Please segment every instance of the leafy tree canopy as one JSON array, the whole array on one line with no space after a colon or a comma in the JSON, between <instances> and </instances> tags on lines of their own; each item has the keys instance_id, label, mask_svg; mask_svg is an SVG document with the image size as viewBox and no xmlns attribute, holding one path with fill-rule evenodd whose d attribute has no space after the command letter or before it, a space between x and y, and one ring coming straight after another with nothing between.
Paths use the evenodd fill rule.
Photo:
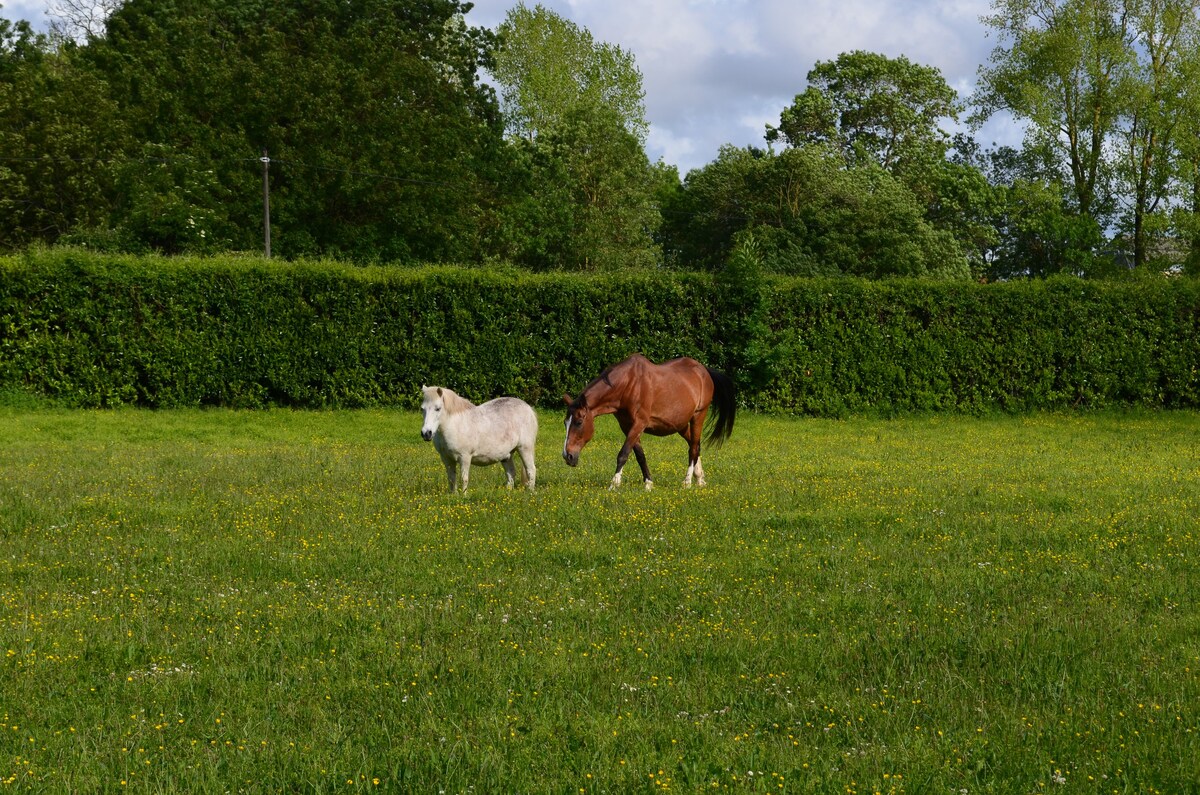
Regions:
<instances>
[{"instance_id":1,"label":"leafy tree canopy","mask_svg":"<svg viewBox=\"0 0 1200 795\"><path fill-rule=\"evenodd\" d=\"M689 174L682 190L666 208L664 237L680 252L679 261L713 269L721 268L743 232L752 231L766 270L797 275L851 275L868 277L907 276L958 278L969 275L966 258L951 234L932 226L925 218L923 205L909 189L881 167L872 163L847 168L838 154L818 145L807 145L774 154L758 150L724 147L714 162Z\"/></svg>"},{"instance_id":2,"label":"leafy tree canopy","mask_svg":"<svg viewBox=\"0 0 1200 795\"><path fill-rule=\"evenodd\" d=\"M515 137L530 139L548 132L580 107L607 108L619 118L623 126L643 145L647 136L642 78L632 54L615 45L595 41L589 32L538 4L531 8L519 2L507 15L499 29L500 45L491 70L500 86L507 130Z\"/></svg>"},{"instance_id":3,"label":"leafy tree canopy","mask_svg":"<svg viewBox=\"0 0 1200 795\"><path fill-rule=\"evenodd\" d=\"M828 145L840 150L851 164L871 161L894 173L910 161L942 158L947 152L949 137L938 125L944 119L955 119L959 110L957 95L936 68L915 64L903 56L896 58L857 50L818 64L807 74L808 86L781 115L779 127L768 127L767 141L782 141L792 146L816 143Z\"/></svg>"},{"instance_id":4,"label":"leafy tree canopy","mask_svg":"<svg viewBox=\"0 0 1200 795\"><path fill-rule=\"evenodd\" d=\"M501 87L504 115L511 143L525 169L527 192L510 206L509 229L520 229L504 236L516 244L515 259L536 268L592 270L651 265L661 258L653 238L661 216L654 200L661 172L648 162L644 148L646 125L641 76L630 53L592 38L588 32L539 5L531 9L520 3L509 12L499 32L501 42L492 71Z\"/></svg>"},{"instance_id":5,"label":"leafy tree canopy","mask_svg":"<svg viewBox=\"0 0 1200 795\"><path fill-rule=\"evenodd\" d=\"M500 156L499 117L493 93L476 78L492 48L491 33L466 26L462 15L471 7L456 0L416 0L399 4L385 0L201 0L178 4L169 0L128 0L108 18L103 37L90 39L82 48L85 59L127 121L135 146L121 176L130 186L125 204L114 208L113 224L142 235L155 228L146 243L170 252L190 237L178 225L210 222L208 237L238 248L256 248L261 237L262 200L258 156L265 148L272 160L272 218L277 249L286 255L321 253L360 259L465 259L479 256L481 213L488 213L488 174Z\"/></svg>"}]
</instances>

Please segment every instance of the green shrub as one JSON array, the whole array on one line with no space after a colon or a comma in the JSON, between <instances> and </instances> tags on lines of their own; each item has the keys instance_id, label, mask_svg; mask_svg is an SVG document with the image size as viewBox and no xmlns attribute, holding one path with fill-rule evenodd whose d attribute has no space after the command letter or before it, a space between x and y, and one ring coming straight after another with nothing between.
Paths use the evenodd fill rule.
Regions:
<instances>
[{"instance_id":1,"label":"green shrub","mask_svg":"<svg viewBox=\"0 0 1200 795\"><path fill-rule=\"evenodd\" d=\"M353 267L331 262L278 263L251 257L173 258L106 255L61 248L0 259L0 393L26 394L73 406L289 406L307 408L415 405L421 384L444 384L477 401L508 393L547 407L578 391L603 368L638 350L656 360L687 354L741 378L742 402L766 409L820 415L872 412L1020 410L1129 404L1178 408L1200 406L1200 285L1191 279L1088 282L1072 279L994 284L768 278L715 279L711 275L647 272L590 275L526 273L510 269ZM755 375L738 373L750 363L764 364Z\"/></svg>"}]
</instances>

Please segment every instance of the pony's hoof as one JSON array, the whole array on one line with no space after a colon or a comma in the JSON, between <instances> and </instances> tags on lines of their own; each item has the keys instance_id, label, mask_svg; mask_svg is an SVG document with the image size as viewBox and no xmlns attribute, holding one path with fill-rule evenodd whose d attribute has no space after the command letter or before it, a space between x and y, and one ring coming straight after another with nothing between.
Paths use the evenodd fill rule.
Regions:
<instances>
[{"instance_id":1,"label":"pony's hoof","mask_svg":"<svg viewBox=\"0 0 1200 795\"><path fill-rule=\"evenodd\" d=\"M693 484L691 480L685 480L682 482L682 486L689 489L691 488Z\"/></svg>"},{"instance_id":2,"label":"pony's hoof","mask_svg":"<svg viewBox=\"0 0 1200 795\"><path fill-rule=\"evenodd\" d=\"M649 480L645 480L644 487L646 491L651 491L653 488L653 482Z\"/></svg>"}]
</instances>

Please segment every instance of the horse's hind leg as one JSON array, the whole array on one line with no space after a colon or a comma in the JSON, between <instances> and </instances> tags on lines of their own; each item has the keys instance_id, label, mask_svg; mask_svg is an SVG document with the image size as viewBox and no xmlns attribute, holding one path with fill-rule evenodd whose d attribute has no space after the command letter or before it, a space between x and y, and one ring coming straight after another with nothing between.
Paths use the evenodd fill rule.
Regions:
<instances>
[{"instance_id":1,"label":"horse's hind leg","mask_svg":"<svg viewBox=\"0 0 1200 795\"><path fill-rule=\"evenodd\" d=\"M536 474L537 470L534 460L534 448L532 444L520 446L519 452L525 472L527 486L530 491L534 491L536 484Z\"/></svg>"},{"instance_id":2,"label":"horse's hind leg","mask_svg":"<svg viewBox=\"0 0 1200 795\"><path fill-rule=\"evenodd\" d=\"M684 488L690 488L693 483L693 477L697 477L697 486L706 486L702 465L700 461L700 447L703 424L703 416L693 419L686 431L682 434L689 445L689 463L683 484Z\"/></svg>"},{"instance_id":3,"label":"horse's hind leg","mask_svg":"<svg viewBox=\"0 0 1200 795\"><path fill-rule=\"evenodd\" d=\"M514 487L516 474L514 461L512 455L509 456L501 461L505 471L507 479L506 487L511 491Z\"/></svg>"}]
</instances>

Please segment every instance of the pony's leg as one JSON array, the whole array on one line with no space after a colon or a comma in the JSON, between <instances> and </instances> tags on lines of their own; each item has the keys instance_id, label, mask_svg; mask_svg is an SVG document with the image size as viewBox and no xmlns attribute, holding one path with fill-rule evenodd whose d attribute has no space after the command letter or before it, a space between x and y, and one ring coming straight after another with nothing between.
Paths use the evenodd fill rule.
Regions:
<instances>
[{"instance_id":1,"label":"pony's leg","mask_svg":"<svg viewBox=\"0 0 1200 795\"><path fill-rule=\"evenodd\" d=\"M446 471L449 493L453 494L456 492L457 480L457 476L456 465L453 459L451 459L444 462Z\"/></svg>"},{"instance_id":2,"label":"pony's leg","mask_svg":"<svg viewBox=\"0 0 1200 795\"><path fill-rule=\"evenodd\" d=\"M465 494L468 488L469 476L471 461L471 457L465 454L461 459L460 464L462 488L462 492Z\"/></svg>"},{"instance_id":3,"label":"pony's leg","mask_svg":"<svg viewBox=\"0 0 1200 795\"><path fill-rule=\"evenodd\" d=\"M513 457L510 455L509 457L502 460L501 462L504 468L507 479L506 489L511 490L514 488L516 472Z\"/></svg>"},{"instance_id":4,"label":"pony's leg","mask_svg":"<svg viewBox=\"0 0 1200 795\"><path fill-rule=\"evenodd\" d=\"M531 491L534 491L536 486L536 474L537 470L534 460L534 452L532 444L520 448L519 452L525 471L527 488Z\"/></svg>"}]
</instances>

